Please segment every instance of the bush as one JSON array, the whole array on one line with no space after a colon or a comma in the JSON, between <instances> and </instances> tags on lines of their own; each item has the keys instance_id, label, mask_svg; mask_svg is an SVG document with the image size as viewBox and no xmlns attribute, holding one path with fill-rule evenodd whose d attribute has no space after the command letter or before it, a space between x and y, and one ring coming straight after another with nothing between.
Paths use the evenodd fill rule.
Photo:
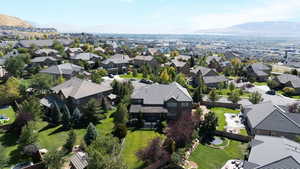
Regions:
<instances>
[{"instance_id":1,"label":"bush","mask_svg":"<svg viewBox=\"0 0 300 169\"><path fill-rule=\"evenodd\" d=\"M125 136L126 138L127 132L127 126L124 124L117 124L114 129L113 134L114 136L119 138L120 139L124 138Z\"/></svg>"},{"instance_id":2,"label":"bush","mask_svg":"<svg viewBox=\"0 0 300 169\"><path fill-rule=\"evenodd\" d=\"M284 95L289 96L293 95L295 93L295 89L290 87L286 87L283 89Z\"/></svg>"}]
</instances>

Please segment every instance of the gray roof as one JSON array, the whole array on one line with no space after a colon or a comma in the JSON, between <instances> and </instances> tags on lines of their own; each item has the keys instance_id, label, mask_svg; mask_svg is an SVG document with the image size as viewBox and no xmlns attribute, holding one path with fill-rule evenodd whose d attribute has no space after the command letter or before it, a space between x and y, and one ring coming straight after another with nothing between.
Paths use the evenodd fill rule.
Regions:
<instances>
[{"instance_id":1,"label":"gray roof","mask_svg":"<svg viewBox=\"0 0 300 169\"><path fill-rule=\"evenodd\" d=\"M36 51L35 52L36 55L48 55L54 53L52 54L56 54L59 52L57 50L45 48L46 49L39 49Z\"/></svg>"},{"instance_id":2,"label":"gray roof","mask_svg":"<svg viewBox=\"0 0 300 169\"><path fill-rule=\"evenodd\" d=\"M206 63L208 64L213 60L217 60L215 61L220 62L222 58L216 55L212 55L214 56L208 56L206 59Z\"/></svg>"},{"instance_id":3,"label":"gray roof","mask_svg":"<svg viewBox=\"0 0 300 169\"><path fill-rule=\"evenodd\" d=\"M262 63L256 63L249 65L251 66L253 70L259 70L263 71L266 70L270 70L271 68L266 65Z\"/></svg>"},{"instance_id":4,"label":"gray roof","mask_svg":"<svg viewBox=\"0 0 300 169\"><path fill-rule=\"evenodd\" d=\"M97 54L89 53L80 53L74 56L71 56L71 59L76 60L82 60L89 61L93 59L101 59L101 56L95 55Z\"/></svg>"},{"instance_id":5,"label":"gray roof","mask_svg":"<svg viewBox=\"0 0 300 169\"><path fill-rule=\"evenodd\" d=\"M191 59L191 56L185 55L178 55L180 56L176 56L175 59L180 60L189 61L187 60Z\"/></svg>"},{"instance_id":6,"label":"gray roof","mask_svg":"<svg viewBox=\"0 0 300 169\"><path fill-rule=\"evenodd\" d=\"M253 72L258 76L268 76L268 74L261 70L255 69L253 69Z\"/></svg>"},{"instance_id":7,"label":"gray roof","mask_svg":"<svg viewBox=\"0 0 300 169\"><path fill-rule=\"evenodd\" d=\"M146 113L168 113L168 110L161 106L149 106L135 105L131 105L130 107L130 111L128 112L135 113L141 113L139 112Z\"/></svg>"},{"instance_id":8,"label":"gray roof","mask_svg":"<svg viewBox=\"0 0 300 169\"><path fill-rule=\"evenodd\" d=\"M112 90L112 88L110 84L111 81L105 81L100 84L93 83L89 81L80 79L75 77L67 81L52 88L52 90L56 93L57 93L61 92L66 98L71 97L77 99L95 95L100 93L107 92Z\"/></svg>"},{"instance_id":9,"label":"gray roof","mask_svg":"<svg viewBox=\"0 0 300 169\"><path fill-rule=\"evenodd\" d=\"M129 63L130 59L131 60L128 55L116 54L117 55L113 55L111 58L105 59L107 60L102 61L102 64L107 64L112 63L116 64Z\"/></svg>"},{"instance_id":10,"label":"gray roof","mask_svg":"<svg viewBox=\"0 0 300 169\"><path fill-rule=\"evenodd\" d=\"M133 59L136 60L146 61L150 61L155 57L151 56L144 56L140 55L138 56L137 56Z\"/></svg>"},{"instance_id":11,"label":"gray roof","mask_svg":"<svg viewBox=\"0 0 300 169\"><path fill-rule=\"evenodd\" d=\"M84 51L80 48L67 48L66 50L72 53L81 52L82 52Z\"/></svg>"},{"instance_id":12,"label":"gray roof","mask_svg":"<svg viewBox=\"0 0 300 169\"><path fill-rule=\"evenodd\" d=\"M173 61L172 59L170 65L177 67L184 67L187 63L188 62L181 61L177 59L173 59Z\"/></svg>"},{"instance_id":13,"label":"gray roof","mask_svg":"<svg viewBox=\"0 0 300 169\"><path fill-rule=\"evenodd\" d=\"M76 65L69 63L64 63L66 64L54 65L46 69L40 71L40 73L46 73L50 74L65 75L63 74L69 75L73 74L75 72L79 72L83 71L83 68L77 65Z\"/></svg>"},{"instance_id":14,"label":"gray roof","mask_svg":"<svg viewBox=\"0 0 300 169\"><path fill-rule=\"evenodd\" d=\"M189 71L194 74L198 74L200 72L202 76L204 76L208 73L214 69L211 69L206 67L198 66L193 68Z\"/></svg>"},{"instance_id":15,"label":"gray roof","mask_svg":"<svg viewBox=\"0 0 300 169\"><path fill-rule=\"evenodd\" d=\"M289 74L284 74L277 76L277 78L279 82L279 83L284 84L285 84L289 82L291 83L294 88L300 88L300 78L297 76Z\"/></svg>"},{"instance_id":16,"label":"gray roof","mask_svg":"<svg viewBox=\"0 0 300 169\"><path fill-rule=\"evenodd\" d=\"M289 62L285 65L290 66L296 68L300 68L300 62Z\"/></svg>"},{"instance_id":17,"label":"gray roof","mask_svg":"<svg viewBox=\"0 0 300 169\"><path fill-rule=\"evenodd\" d=\"M300 144L291 140L282 137L278 137L266 136L256 135L253 141L259 142L259 144L256 144L252 146L248 161L255 164L257 164L261 167L256 167L260 169L266 168L270 169L272 168L276 168L279 166L285 165L283 168L295 169L300 167ZM273 167L269 167L272 166L273 164ZM281 168L280 166L278 169Z\"/></svg>"},{"instance_id":18,"label":"gray roof","mask_svg":"<svg viewBox=\"0 0 300 169\"><path fill-rule=\"evenodd\" d=\"M58 60L52 57L46 56L42 57L36 57L30 61L33 63L38 63L46 61L48 59L52 61L56 61Z\"/></svg>"},{"instance_id":19,"label":"gray roof","mask_svg":"<svg viewBox=\"0 0 300 169\"><path fill-rule=\"evenodd\" d=\"M147 105L148 104L158 105L162 105L167 101L173 98L174 99L178 101L185 102L193 102L192 98L186 89L174 81L173 83L167 85L163 84L157 84L157 83L143 87L134 90L133 94L132 95L132 99L143 99L143 104Z\"/></svg>"},{"instance_id":20,"label":"gray roof","mask_svg":"<svg viewBox=\"0 0 300 169\"><path fill-rule=\"evenodd\" d=\"M267 130L272 131L276 131L290 133L300 134L300 114L292 114L287 112L278 106L273 104L272 102L265 102L263 103L249 106L245 106L245 113L248 119L250 124L249 125L253 128Z\"/></svg>"},{"instance_id":21,"label":"gray roof","mask_svg":"<svg viewBox=\"0 0 300 169\"><path fill-rule=\"evenodd\" d=\"M64 39L59 39L57 40L20 40L19 43L22 47L28 48L32 46L30 45L35 45L39 47L50 47L52 46L54 41L57 41L61 43L66 46L71 44L73 41L74 40Z\"/></svg>"},{"instance_id":22,"label":"gray roof","mask_svg":"<svg viewBox=\"0 0 300 169\"><path fill-rule=\"evenodd\" d=\"M78 152L72 156L70 160L70 161L75 168L78 169L84 169L88 166L87 155L87 154L82 152Z\"/></svg>"},{"instance_id":23,"label":"gray roof","mask_svg":"<svg viewBox=\"0 0 300 169\"><path fill-rule=\"evenodd\" d=\"M2 58L0 58L0 65L4 65L6 61L6 59Z\"/></svg>"},{"instance_id":24,"label":"gray roof","mask_svg":"<svg viewBox=\"0 0 300 169\"><path fill-rule=\"evenodd\" d=\"M208 84L219 83L227 81L226 77L223 75L219 75L221 76L204 76L203 79L205 84Z\"/></svg>"}]
</instances>

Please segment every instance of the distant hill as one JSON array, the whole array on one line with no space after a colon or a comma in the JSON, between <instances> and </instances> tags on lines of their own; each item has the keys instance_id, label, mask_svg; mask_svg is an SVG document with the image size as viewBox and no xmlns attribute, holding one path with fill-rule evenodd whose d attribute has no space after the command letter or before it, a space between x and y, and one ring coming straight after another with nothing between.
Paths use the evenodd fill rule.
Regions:
<instances>
[{"instance_id":1,"label":"distant hill","mask_svg":"<svg viewBox=\"0 0 300 169\"><path fill-rule=\"evenodd\" d=\"M248 23L232 26L227 28L221 29L200 30L195 32L196 33L209 34L215 34L234 35L255 36L284 37L300 37L300 23L298 22L250 22L252 23Z\"/></svg>"},{"instance_id":2,"label":"distant hill","mask_svg":"<svg viewBox=\"0 0 300 169\"><path fill-rule=\"evenodd\" d=\"M23 27L28 28L33 26L27 22L16 17L6 15L2 14L0 14L0 26L8 26Z\"/></svg>"}]
</instances>

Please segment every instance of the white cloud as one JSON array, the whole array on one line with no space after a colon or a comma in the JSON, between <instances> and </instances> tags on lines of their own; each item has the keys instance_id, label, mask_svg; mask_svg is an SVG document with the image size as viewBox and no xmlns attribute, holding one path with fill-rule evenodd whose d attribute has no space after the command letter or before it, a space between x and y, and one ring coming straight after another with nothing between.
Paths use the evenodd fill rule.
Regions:
<instances>
[{"instance_id":1,"label":"white cloud","mask_svg":"<svg viewBox=\"0 0 300 169\"><path fill-rule=\"evenodd\" d=\"M255 8L243 9L228 13L218 13L206 14L193 17L190 20L191 25L195 30L204 29L222 28L227 27L234 25L239 24L250 22L274 21L282 21L291 19L296 18L296 16L300 14L300 0L268 0L265 4Z\"/></svg>"}]
</instances>

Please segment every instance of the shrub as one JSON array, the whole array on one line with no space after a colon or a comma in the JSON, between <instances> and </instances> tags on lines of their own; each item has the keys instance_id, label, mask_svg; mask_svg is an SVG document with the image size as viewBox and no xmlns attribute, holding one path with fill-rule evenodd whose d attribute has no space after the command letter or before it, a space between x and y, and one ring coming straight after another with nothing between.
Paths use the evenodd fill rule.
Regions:
<instances>
[{"instance_id":1,"label":"shrub","mask_svg":"<svg viewBox=\"0 0 300 169\"><path fill-rule=\"evenodd\" d=\"M284 89L283 87L283 91L286 96L290 96L294 94L295 93L295 89L290 87L285 87Z\"/></svg>"}]
</instances>

